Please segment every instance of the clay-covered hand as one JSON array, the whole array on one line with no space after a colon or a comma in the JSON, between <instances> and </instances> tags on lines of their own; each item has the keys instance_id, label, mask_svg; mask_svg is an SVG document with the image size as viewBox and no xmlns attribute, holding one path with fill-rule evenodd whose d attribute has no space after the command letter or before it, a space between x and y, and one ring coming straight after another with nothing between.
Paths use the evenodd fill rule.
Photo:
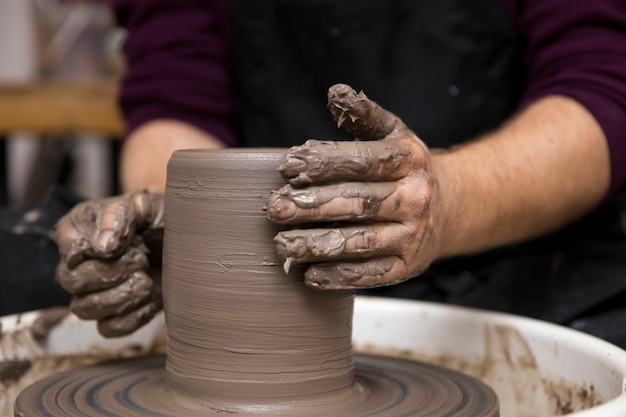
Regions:
<instances>
[{"instance_id":1,"label":"clay-covered hand","mask_svg":"<svg viewBox=\"0 0 626 417\"><path fill-rule=\"evenodd\" d=\"M55 239L59 247L61 257L55 276L62 287L73 295L71 306L72 312L83 319L98 320L98 330L104 337L116 337L129 334L149 321L162 307L160 275L163 223L163 194L140 191L116 197L87 201L76 206L57 223L55 230Z\"/></svg>"},{"instance_id":2,"label":"clay-covered hand","mask_svg":"<svg viewBox=\"0 0 626 417\"><path fill-rule=\"evenodd\" d=\"M338 125L353 135L356 141L329 141L309 140L304 145L291 148L283 157L279 169L288 184L270 196L267 207L268 218L274 223L304 227L281 232L273 239L278 252L285 260L285 270L289 269L291 264L306 264L305 282L308 286L321 289L342 289L367 288L398 283L420 273L431 264L437 251L436 210L438 199L437 179L433 171L429 150L407 126L396 116L346 85L339 84L330 88L328 94L328 107Z\"/></svg>"}]
</instances>

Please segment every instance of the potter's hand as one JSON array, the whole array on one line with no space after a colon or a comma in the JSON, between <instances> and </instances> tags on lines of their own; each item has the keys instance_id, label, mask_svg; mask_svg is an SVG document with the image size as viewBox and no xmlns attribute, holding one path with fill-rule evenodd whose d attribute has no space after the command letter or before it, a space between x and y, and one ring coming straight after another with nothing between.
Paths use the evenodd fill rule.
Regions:
<instances>
[{"instance_id":1,"label":"potter's hand","mask_svg":"<svg viewBox=\"0 0 626 417\"><path fill-rule=\"evenodd\" d=\"M117 197L83 202L58 221L55 231L55 239L59 247L61 259L56 272L56 279L64 289L74 295L70 306L73 313L84 319L94 319L98 321L98 330L104 337L115 337L129 334L149 321L162 306L160 276L163 217L163 195L141 191Z\"/></svg>"},{"instance_id":2,"label":"potter's hand","mask_svg":"<svg viewBox=\"0 0 626 417\"><path fill-rule=\"evenodd\" d=\"M344 142L308 140L304 145L291 148L283 157L279 170L289 184L271 194L267 208L268 217L273 223L289 225L305 225L313 228L288 230L278 234L274 240L278 252L285 260L285 270L292 264L309 264L305 276L305 282L308 286L321 289L366 288L398 283L420 273L431 264L436 253L437 237L434 214L438 203L437 184L428 149L399 118L346 85L335 85L329 89L329 108L337 124L353 135L358 140Z\"/></svg>"}]
</instances>

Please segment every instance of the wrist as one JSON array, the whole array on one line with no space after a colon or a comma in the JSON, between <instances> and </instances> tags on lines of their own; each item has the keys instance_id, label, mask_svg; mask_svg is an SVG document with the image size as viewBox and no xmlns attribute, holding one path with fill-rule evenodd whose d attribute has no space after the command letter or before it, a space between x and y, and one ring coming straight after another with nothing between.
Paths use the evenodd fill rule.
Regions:
<instances>
[{"instance_id":1,"label":"wrist","mask_svg":"<svg viewBox=\"0 0 626 417\"><path fill-rule=\"evenodd\" d=\"M437 199L437 206L433 208L434 226L438 242L438 248L435 259L442 259L458 255L464 252L463 243L468 232L466 223L468 216L463 207L464 198L460 185L462 176L459 171L459 157L451 150L437 149L432 151L432 161L433 171L436 178L436 186L434 191Z\"/></svg>"},{"instance_id":2,"label":"wrist","mask_svg":"<svg viewBox=\"0 0 626 417\"><path fill-rule=\"evenodd\" d=\"M531 239L553 232L576 220L597 206L608 187L610 177L608 149L602 130L585 108L573 100L561 97L548 97L534 104L500 129L480 139L447 151L435 151L432 158L433 172L437 179L438 206L432 209L441 212L433 214L440 241L439 258L475 253L501 246Z\"/></svg>"}]
</instances>

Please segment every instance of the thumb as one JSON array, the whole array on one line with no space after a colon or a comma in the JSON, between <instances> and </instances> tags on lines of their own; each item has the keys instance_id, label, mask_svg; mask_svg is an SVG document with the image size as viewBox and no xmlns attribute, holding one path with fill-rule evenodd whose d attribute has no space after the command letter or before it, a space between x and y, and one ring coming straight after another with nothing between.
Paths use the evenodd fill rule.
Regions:
<instances>
[{"instance_id":1,"label":"thumb","mask_svg":"<svg viewBox=\"0 0 626 417\"><path fill-rule=\"evenodd\" d=\"M164 212L163 207L163 195L142 190L111 199L109 204L105 204L100 211L96 223L96 229L93 239L93 246L96 251L104 255L116 254L124 250L134 237L136 232L143 232L150 229L158 229L163 227Z\"/></svg>"},{"instance_id":2,"label":"thumb","mask_svg":"<svg viewBox=\"0 0 626 417\"><path fill-rule=\"evenodd\" d=\"M362 92L356 93L356 91L346 84L335 84L328 89L328 107L337 125L353 135L356 139L365 140L376 140L383 139L393 131L397 125L401 123L400 119L392 113L386 110L370 99Z\"/></svg>"}]
</instances>

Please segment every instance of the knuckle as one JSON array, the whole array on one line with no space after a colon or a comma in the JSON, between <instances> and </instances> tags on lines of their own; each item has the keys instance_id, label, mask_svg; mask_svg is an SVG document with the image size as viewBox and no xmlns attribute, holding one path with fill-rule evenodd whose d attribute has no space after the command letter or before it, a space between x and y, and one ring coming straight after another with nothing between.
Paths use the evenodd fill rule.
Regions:
<instances>
[{"instance_id":1,"label":"knuckle","mask_svg":"<svg viewBox=\"0 0 626 417\"><path fill-rule=\"evenodd\" d=\"M141 245L137 246L131 246L126 253L124 253L116 264L120 264L124 269L130 272L145 270L148 268L149 264L147 256L146 251Z\"/></svg>"},{"instance_id":2,"label":"knuckle","mask_svg":"<svg viewBox=\"0 0 626 417\"><path fill-rule=\"evenodd\" d=\"M298 234L303 231L294 230L281 232L274 238L275 246L278 252L285 257L300 258L306 257L310 250L309 247L309 239L305 236Z\"/></svg>"},{"instance_id":3,"label":"knuckle","mask_svg":"<svg viewBox=\"0 0 626 417\"><path fill-rule=\"evenodd\" d=\"M81 233L73 225L69 220L65 220L61 219L57 224L54 229L53 239L57 243L59 250L61 254L65 255L70 252L72 248L81 240Z\"/></svg>"},{"instance_id":4,"label":"knuckle","mask_svg":"<svg viewBox=\"0 0 626 417\"><path fill-rule=\"evenodd\" d=\"M90 296L73 297L70 304L70 308L71 312L80 318L86 320L96 319L100 318L99 309L93 307L97 307L93 296L89 295Z\"/></svg>"},{"instance_id":5,"label":"knuckle","mask_svg":"<svg viewBox=\"0 0 626 417\"><path fill-rule=\"evenodd\" d=\"M128 282L130 286L131 291L135 298L140 298L142 299L150 295L153 285L153 281L147 274L142 271L135 271L132 275Z\"/></svg>"},{"instance_id":6,"label":"knuckle","mask_svg":"<svg viewBox=\"0 0 626 417\"><path fill-rule=\"evenodd\" d=\"M418 190L401 197L401 199L407 207L409 211L413 216L422 219L429 211L433 201L433 189L428 185L420 185Z\"/></svg>"},{"instance_id":7,"label":"knuckle","mask_svg":"<svg viewBox=\"0 0 626 417\"><path fill-rule=\"evenodd\" d=\"M366 229L359 230L349 242L351 245L350 249L355 252L360 253L364 252L369 253L382 247L382 240L376 231L369 228L364 228Z\"/></svg>"},{"instance_id":8,"label":"knuckle","mask_svg":"<svg viewBox=\"0 0 626 417\"><path fill-rule=\"evenodd\" d=\"M63 289L71 294L75 294L80 291L80 287L76 278L75 273L68 268L66 263L60 262L57 266L55 272L55 280Z\"/></svg>"},{"instance_id":9,"label":"knuckle","mask_svg":"<svg viewBox=\"0 0 626 417\"><path fill-rule=\"evenodd\" d=\"M144 325L151 320L160 308L154 303L150 302L122 316L117 316L99 320L97 326L99 333L105 337L119 337L128 335Z\"/></svg>"},{"instance_id":10,"label":"knuckle","mask_svg":"<svg viewBox=\"0 0 626 417\"><path fill-rule=\"evenodd\" d=\"M428 186L423 188L422 192L417 195L418 201L419 206L422 208L422 211L427 211L431 206L433 198L432 188Z\"/></svg>"}]
</instances>

